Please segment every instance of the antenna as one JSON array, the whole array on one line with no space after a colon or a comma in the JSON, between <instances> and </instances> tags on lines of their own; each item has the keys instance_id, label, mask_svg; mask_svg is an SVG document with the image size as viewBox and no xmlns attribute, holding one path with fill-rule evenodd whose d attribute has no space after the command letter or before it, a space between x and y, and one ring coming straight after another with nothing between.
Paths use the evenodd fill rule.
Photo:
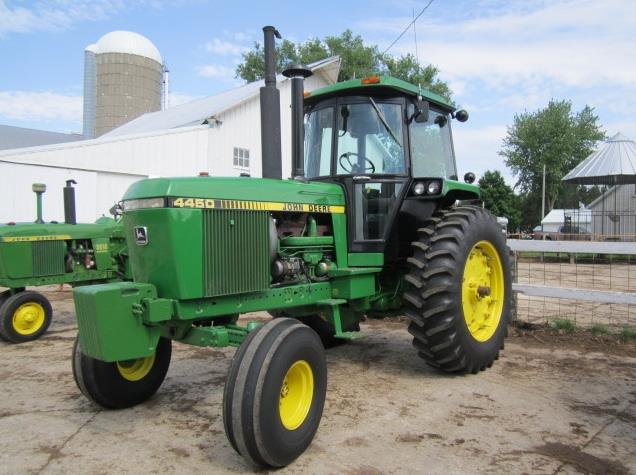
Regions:
<instances>
[{"instance_id":1,"label":"antenna","mask_svg":"<svg viewBox=\"0 0 636 475\"><path fill-rule=\"evenodd\" d=\"M164 71L163 80L163 107L164 110L168 109L170 105L169 86L169 75L170 71L165 61L163 67Z\"/></svg>"},{"instance_id":2,"label":"antenna","mask_svg":"<svg viewBox=\"0 0 636 475\"><path fill-rule=\"evenodd\" d=\"M412 11L413 19L412 23L413 27L414 40L415 52L415 56L418 66L418 68L420 64L418 50L417 38L416 27L416 23L415 10L413 7ZM421 98L422 92L421 82L418 81L418 98Z\"/></svg>"}]
</instances>

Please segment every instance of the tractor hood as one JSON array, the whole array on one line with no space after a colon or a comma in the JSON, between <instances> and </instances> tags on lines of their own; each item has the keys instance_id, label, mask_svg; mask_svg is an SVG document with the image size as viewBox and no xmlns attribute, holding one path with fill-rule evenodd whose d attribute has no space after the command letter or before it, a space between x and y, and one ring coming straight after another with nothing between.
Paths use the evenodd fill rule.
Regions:
<instances>
[{"instance_id":1,"label":"tractor hood","mask_svg":"<svg viewBox=\"0 0 636 475\"><path fill-rule=\"evenodd\" d=\"M123 198L125 209L131 209L125 204L135 200L145 200L153 198L168 198L172 203L180 199L231 200L243 202L270 202L299 204L304 203L332 206L344 206L345 202L344 193L340 185L330 183L310 182L305 183L294 180L283 181L279 180L243 177L213 177L203 176L198 177L160 178L142 180L132 184L126 192ZM187 205L184 207L215 207L213 206L197 206L195 202L192 206ZM152 207L163 207L158 204Z\"/></svg>"},{"instance_id":2,"label":"tractor hood","mask_svg":"<svg viewBox=\"0 0 636 475\"><path fill-rule=\"evenodd\" d=\"M110 230L109 237L123 237L123 232L120 223L110 218L102 217L94 224L79 224L73 225L62 223L21 223L0 225L0 243L15 242L52 241L61 240L102 238Z\"/></svg>"}]
</instances>

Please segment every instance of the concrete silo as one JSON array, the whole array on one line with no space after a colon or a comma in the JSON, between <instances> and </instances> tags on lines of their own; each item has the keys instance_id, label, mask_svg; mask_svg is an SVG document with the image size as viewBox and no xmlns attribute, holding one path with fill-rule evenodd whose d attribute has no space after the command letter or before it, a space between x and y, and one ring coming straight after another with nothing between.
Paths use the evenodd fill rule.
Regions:
<instances>
[{"instance_id":1,"label":"concrete silo","mask_svg":"<svg viewBox=\"0 0 636 475\"><path fill-rule=\"evenodd\" d=\"M90 138L99 136L145 113L161 110L161 105L164 67L160 53L151 41L137 33L125 31L114 31L102 36L96 44L87 47L85 54L84 135ZM92 85L90 75L94 74L94 82ZM91 61L94 61L94 68L92 72ZM94 95L90 90L94 86ZM91 125L91 116L95 118Z\"/></svg>"},{"instance_id":2,"label":"concrete silo","mask_svg":"<svg viewBox=\"0 0 636 475\"><path fill-rule=\"evenodd\" d=\"M96 96L96 76L95 53L97 48L97 44L91 44L85 48L84 55L84 90L83 113L83 133L84 137L89 138L95 137L95 118Z\"/></svg>"}]
</instances>

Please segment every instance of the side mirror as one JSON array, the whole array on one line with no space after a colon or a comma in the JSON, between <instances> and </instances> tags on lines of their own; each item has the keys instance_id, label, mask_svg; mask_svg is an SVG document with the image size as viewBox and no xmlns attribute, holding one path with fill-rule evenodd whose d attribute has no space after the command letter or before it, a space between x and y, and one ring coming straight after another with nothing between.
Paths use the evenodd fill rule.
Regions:
<instances>
[{"instance_id":1,"label":"side mirror","mask_svg":"<svg viewBox=\"0 0 636 475\"><path fill-rule=\"evenodd\" d=\"M429 105L428 101L424 101L421 97L418 97L415 104L415 111L413 117L416 123L423 123L428 121L429 117Z\"/></svg>"},{"instance_id":2,"label":"side mirror","mask_svg":"<svg viewBox=\"0 0 636 475\"><path fill-rule=\"evenodd\" d=\"M476 177L474 173L472 172L467 172L464 176L464 181L469 184L471 184L475 181Z\"/></svg>"},{"instance_id":3,"label":"side mirror","mask_svg":"<svg viewBox=\"0 0 636 475\"><path fill-rule=\"evenodd\" d=\"M469 117L469 115L467 111L462 109L463 110L456 111L454 115L454 118L460 122L462 122L462 123L467 121Z\"/></svg>"}]
</instances>

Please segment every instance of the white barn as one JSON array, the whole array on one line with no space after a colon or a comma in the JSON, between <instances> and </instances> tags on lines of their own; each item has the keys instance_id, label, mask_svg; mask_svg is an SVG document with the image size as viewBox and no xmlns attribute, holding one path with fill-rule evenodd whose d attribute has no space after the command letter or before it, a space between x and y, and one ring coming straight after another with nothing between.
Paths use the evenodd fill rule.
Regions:
<instances>
[{"instance_id":1,"label":"white barn","mask_svg":"<svg viewBox=\"0 0 636 475\"><path fill-rule=\"evenodd\" d=\"M261 177L261 151L259 90L264 81L256 81L217 95L197 100L165 110L146 114L96 139L67 143L0 151L0 223L11 221L31 221L35 219L35 198L30 188L33 182L46 183L48 191L44 198L44 221L63 220L62 189L67 179L74 179L78 184L76 188L77 216L79 222L92 222L98 217L107 213L109 208L118 201L131 183L147 177L196 175L204 170L215 176L236 176L243 172ZM281 136L284 177L291 174L291 82L280 74L277 78L281 101ZM333 57L308 65L315 74L305 81L305 90L310 91L336 82L340 67L340 57Z\"/></svg>"}]
</instances>

